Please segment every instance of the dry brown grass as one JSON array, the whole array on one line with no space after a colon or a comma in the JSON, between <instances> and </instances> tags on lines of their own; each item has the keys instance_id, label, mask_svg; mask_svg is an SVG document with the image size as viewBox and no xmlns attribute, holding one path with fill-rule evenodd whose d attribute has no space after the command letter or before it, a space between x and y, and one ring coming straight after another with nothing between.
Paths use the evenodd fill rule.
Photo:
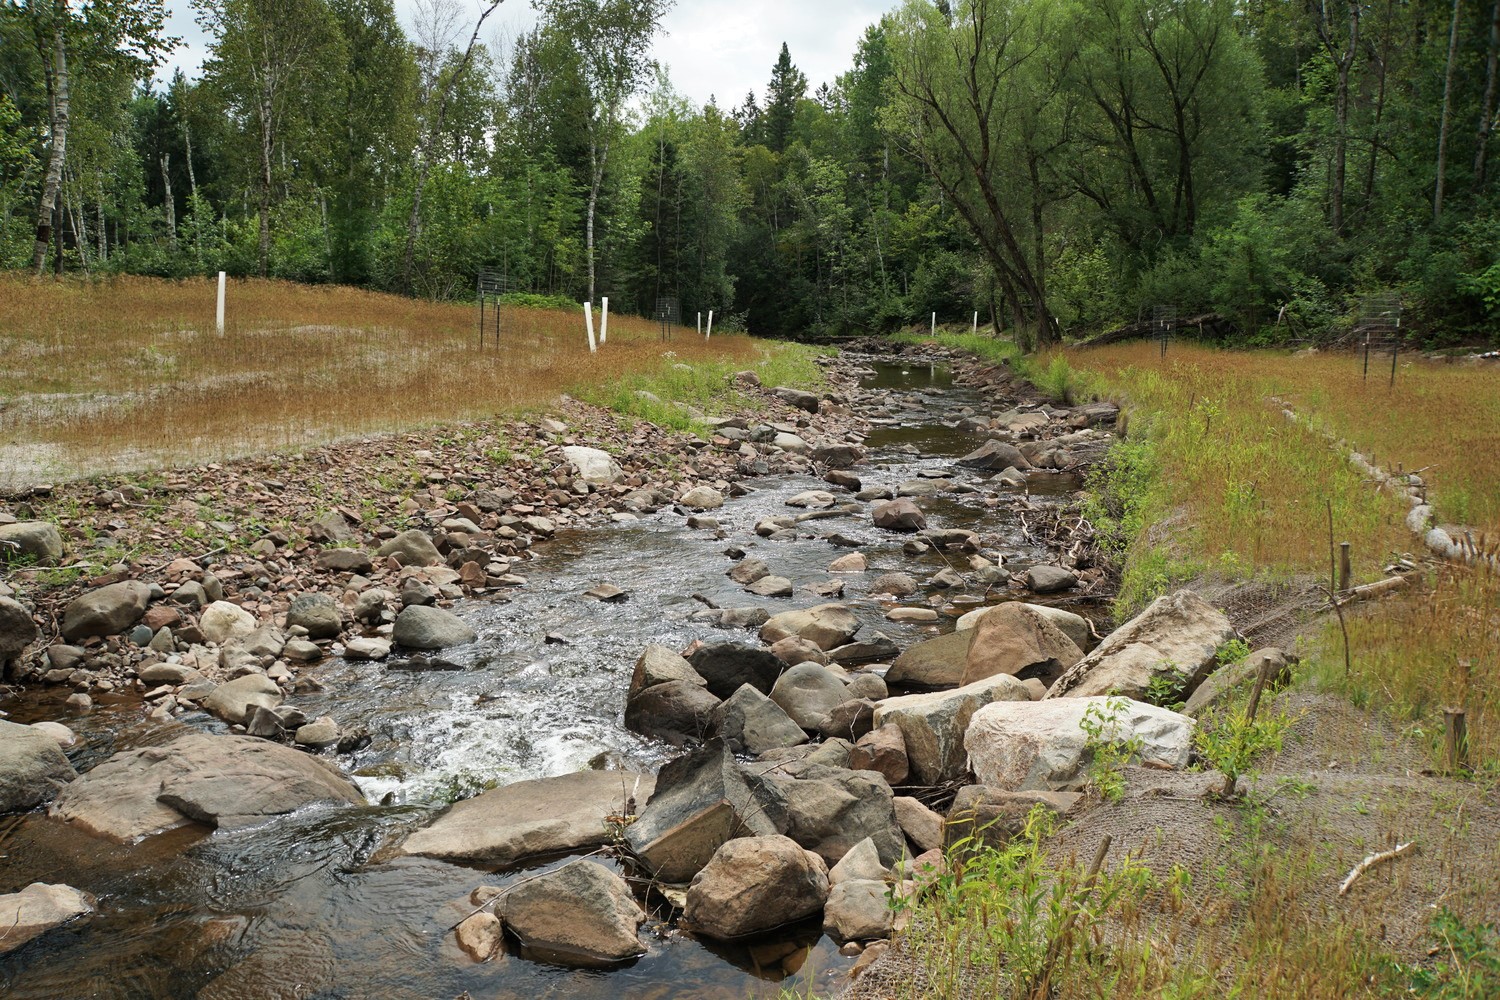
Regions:
<instances>
[{"instance_id":1,"label":"dry brown grass","mask_svg":"<svg viewBox=\"0 0 1500 1000\"><path fill-rule=\"evenodd\" d=\"M230 283L224 337L214 329L215 284L209 280L168 281L130 276L95 282L41 281L0 274L0 489L97 473L217 460L249 453L299 449L356 435L408 429L543 407L560 393L596 390L631 374L659 370L669 350L677 363L744 363L762 356L762 348L746 336L722 336L706 342L689 329L675 329L665 344L655 322L619 315L610 317L609 344L590 356L580 312L506 308L503 347L478 349L475 307L415 300L347 288L255 280Z\"/></svg>"},{"instance_id":2,"label":"dry brown grass","mask_svg":"<svg viewBox=\"0 0 1500 1000\"><path fill-rule=\"evenodd\" d=\"M1414 355L1400 361L1393 388L1389 384L1389 356L1371 358L1369 378L1363 377L1362 357L1344 352L1295 357L1282 352L1238 352L1174 344L1164 362L1156 345L1138 343L1070 353L1075 365L1117 373L1128 369L1182 371L1229 406L1241 402L1263 406L1272 395L1285 399L1298 412L1341 437L1389 470L1419 471L1429 485L1441 519L1495 533L1500 530L1500 366L1427 362Z\"/></svg>"}]
</instances>

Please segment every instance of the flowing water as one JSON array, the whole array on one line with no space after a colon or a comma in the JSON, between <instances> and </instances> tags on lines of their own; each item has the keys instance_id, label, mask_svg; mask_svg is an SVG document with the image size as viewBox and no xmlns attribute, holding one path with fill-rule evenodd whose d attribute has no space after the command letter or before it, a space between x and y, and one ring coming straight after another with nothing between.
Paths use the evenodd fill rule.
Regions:
<instances>
[{"instance_id":1,"label":"flowing water","mask_svg":"<svg viewBox=\"0 0 1500 1000\"><path fill-rule=\"evenodd\" d=\"M762 518L794 514L786 498L825 485L804 475L749 481L752 492L715 512L723 533L691 529L671 510L633 522L566 531L539 548L526 585L506 600L478 599L454 609L478 630L481 640L422 670L332 660L314 671L326 691L293 699L311 715L331 714L345 729L363 728L373 736L368 748L340 760L376 807L308 812L235 833L179 830L130 847L102 844L36 815L0 821L0 893L37 881L66 882L100 897L95 918L61 929L0 960L0 995L16 998L444 998L741 998L776 995L776 984L827 987L851 964L813 922L751 947L707 945L674 930L660 901L643 931L650 953L628 967L603 972L562 969L515 955L479 967L466 960L445 931L468 912L456 904L480 884L502 885L567 859L499 873L423 859L372 860L380 849L451 800L496 785L598 765L654 770L672 750L624 730L620 720L633 661L648 641L677 646L738 636L691 620L704 598L724 607L765 606L775 611L824 602L800 589L793 600L755 600L726 578L728 546L740 546L798 585L828 579L827 563L846 551L819 540L767 541L752 532ZM966 527L1009 540L1006 563L1023 565L1046 554L1025 541L1009 494L952 463L977 440L946 425L966 406L985 412L1001 407L953 384L946 368L876 365L863 387L886 392L895 405L866 443L872 458L856 470L866 485L890 485L943 471L974 491L919 499L932 527ZM893 625L866 588L882 572L902 570L923 579L944 566L940 553L911 559L900 551L905 539L844 516L806 523L803 534L836 531L858 541L871 564L868 574L848 576L845 598L867 627L905 645L952 628L952 617L930 626ZM0 705L17 722L56 717L74 726L83 744L69 755L81 772L118 750L169 739L176 730L146 723L135 697L104 698L90 715L66 718L59 690ZM1038 472L1028 486L1034 503L1062 503L1079 485L1075 477ZM624 603L602 604L583 594L603 582L628 591ZM205 715L191 714L181 724L210 732L225 728ZM960 605L1000 598L951 593ZM937 600L921 593L902 603Z\"/></svg>"}]
</instances>

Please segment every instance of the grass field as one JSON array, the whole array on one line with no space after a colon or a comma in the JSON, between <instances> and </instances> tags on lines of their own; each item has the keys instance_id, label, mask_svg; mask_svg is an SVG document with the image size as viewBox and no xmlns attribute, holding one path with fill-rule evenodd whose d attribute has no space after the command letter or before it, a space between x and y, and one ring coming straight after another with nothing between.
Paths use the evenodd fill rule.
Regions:
<instances>
[{"instance_id":1,"label":"grass field","mask_svg":"<svg viewBox=\"0 0 1500 1000\"><path fill-rule=\"evenodd\" d=\"M691 329L675 328L664 343L656 323L631 316L610 316L608 343L594 356L588 352L582 312L505 308L501 347L477 345L477 310L471 305L428 302L334 286L307 286L265 280L234 281L228 287L225 335L214 330L215 284L208 280L166 281L146 278L53 282L0 274L0 490L99 473L214 461L248 453L300 449L356 435L400 430L544 407L563 391L594 398L623 380L661 377L679 363L713 375L768 359L774 351L741 334L702 339Z\"/></svg>"}]
</instances>

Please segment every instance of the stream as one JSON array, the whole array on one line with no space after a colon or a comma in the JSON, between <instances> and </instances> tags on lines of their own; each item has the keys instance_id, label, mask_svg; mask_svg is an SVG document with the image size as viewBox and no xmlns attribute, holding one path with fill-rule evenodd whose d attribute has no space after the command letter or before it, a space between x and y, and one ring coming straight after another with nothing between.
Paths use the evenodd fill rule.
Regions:
<instances>
[{"instance_id":1,"label":"stream","mask_svg":"<svg viewBox=\"0 0 1500 1000\"><path fill-rule=\"evenodd\" d=\"M504 599L475 599L453 609L479 631L480 641L444 654L443 669L410 669L332 659L308 671L326 690L292 699L311 716L332 715L346 731L363 728L373 736L368 748L337 759L375 805L362 809L312 810L249 829L209 834L191 826L126 847L94 839L35 814L0 819L0 893L37 881L65 882L98 896L98 914L53 932L0 960L0 995L12 998L450 998L773 998L781 986L827 991L852 964L813 922L749 946L705 944L674 928L666 904L653 897L642 933L650 953L628 966L607 971L562 969L514 954L477 966L463 956L446 930L469 912L463 902L477 885L502 885L567 861L559 857L498 873L420 858L379 861L378 852L447 803L494 786L598 766L656 770L675 751L623 729L621 715L634 661L644 644L754 638L691 620L707 600L724 607L765 606L773 612L827 602L799 588L829 578L827 563L848 550L815 538L770 542L752 530L761 519L796 513L784 500L808 489L835 489L806 475L748 480L749 493L712 512L723 532L690 528L675 511L559 532L522 571L530 582ZM953 383L947 368L872 363L861 387L896 403L864 443L870 457L854 470L866 485L888 486L945 471L962 491L917 499L933 527L965 527L1000 539L1009 568L1047 557L1026 540L1004 488L952 463L982 440L949 427L966 406L985 413L1001 406ZM227 727L201 712L165 726L145 720L138 695L105 696L88 715L70 715L61 705L67 689L37 690L0 705L12 721L64 720L81 739L68 755L81 773L116 751L169 740L184 726L220 733ZM893 602L868 596L868 586L883 572L906 571L923 580L944 566L941 554L907 557L902 536L877 530L864 518L808 521L801 535L837 532L859 541L870 571L846 576L846 602L864 624L861 639L878 630L903 647L953 628L949 615L935 625L902 625L884 619ZM754 599L726 577L729 547L741 547L799 586L791 600ZM1073 475L1033 472L1028 488L1034 503L1065 503L1081 485ZM622 603L600 603L583 593L606 582L629 593ZM948 594L937 603L979 606L983 594ZM900 603L927 606L932 595L924 591Z\"/></svg>"}]
</instances>

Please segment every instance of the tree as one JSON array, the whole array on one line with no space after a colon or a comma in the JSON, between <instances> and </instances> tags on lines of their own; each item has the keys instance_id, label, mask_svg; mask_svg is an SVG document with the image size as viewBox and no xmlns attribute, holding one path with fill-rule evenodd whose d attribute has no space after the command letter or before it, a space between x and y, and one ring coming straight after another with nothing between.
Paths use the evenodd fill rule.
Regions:
<instances>
[{"instance_id":1,"label":"tree","mask_svg":"<svg viewBox=\"0 0 1500 1000\"><path fill-rule=\"evenodd\" d=\"M764 115L764 144L777 153L785 152L795 119L798 103L806 96L807 78L792 62L787 44L783 42L778 59L773 68Z\"/></svg>"},{"instance_id":2,"label":"tree","mask_svg":"<svg viewBox=\"0 0 1500 1000\"><path fill-rule=\"evenodd\" d=\"M890 39L893 68L894 99L886 114L886 125L925 165L979 244L1021 323L1034 326L1039 344L1053 343L1061 334L1046 298L1040 233L1033 231L1044 195L1027 165L1026 144L1042 150L1047 140L1026 133L1048 121L1040 108L1026 106L1027 97L1056 90L1027 77L1046 68L1041 54L1048 34L1048 5L1017 0L970 0L955 10L952 25L932 5L921 0L909 0L894 18Z\"/></svg>"},{"instance_id":3,"label":"tree","mask_svg":"<svg viewBox=\"0 0 1500 1000\"><path fill-rule=\"evenodd\" d=\"M589 181L585 221L585 240L588 276L588 299L593 302L596 291L596 214L612 146L618 140L626 105L647 77L650 66L649 47L673 0L532 0L543 16L548 30L573 48L586 101L585 127L588 140Z\"/></svg>"},{"instance_id":4,"label":"tree","mask_svg":"<svg viewBox=\"0 0 1500 1000\"><path fill-rule=\"evenodd\" d=\"M246 134L253 135L255 148L258 228L257 271L263 277L268 274L271 246L271 216L273 203L278 200L278 174L285 178L304 150L287 151L287 134L295 132L310 145L325 137L316 124L328 120L327 110L343 82L338 71L344 64L344 42L337 20L325 0L194 0L200 25L213 37L204 76L224 100L229 114Z\"/></svg>"}]
</instances>

